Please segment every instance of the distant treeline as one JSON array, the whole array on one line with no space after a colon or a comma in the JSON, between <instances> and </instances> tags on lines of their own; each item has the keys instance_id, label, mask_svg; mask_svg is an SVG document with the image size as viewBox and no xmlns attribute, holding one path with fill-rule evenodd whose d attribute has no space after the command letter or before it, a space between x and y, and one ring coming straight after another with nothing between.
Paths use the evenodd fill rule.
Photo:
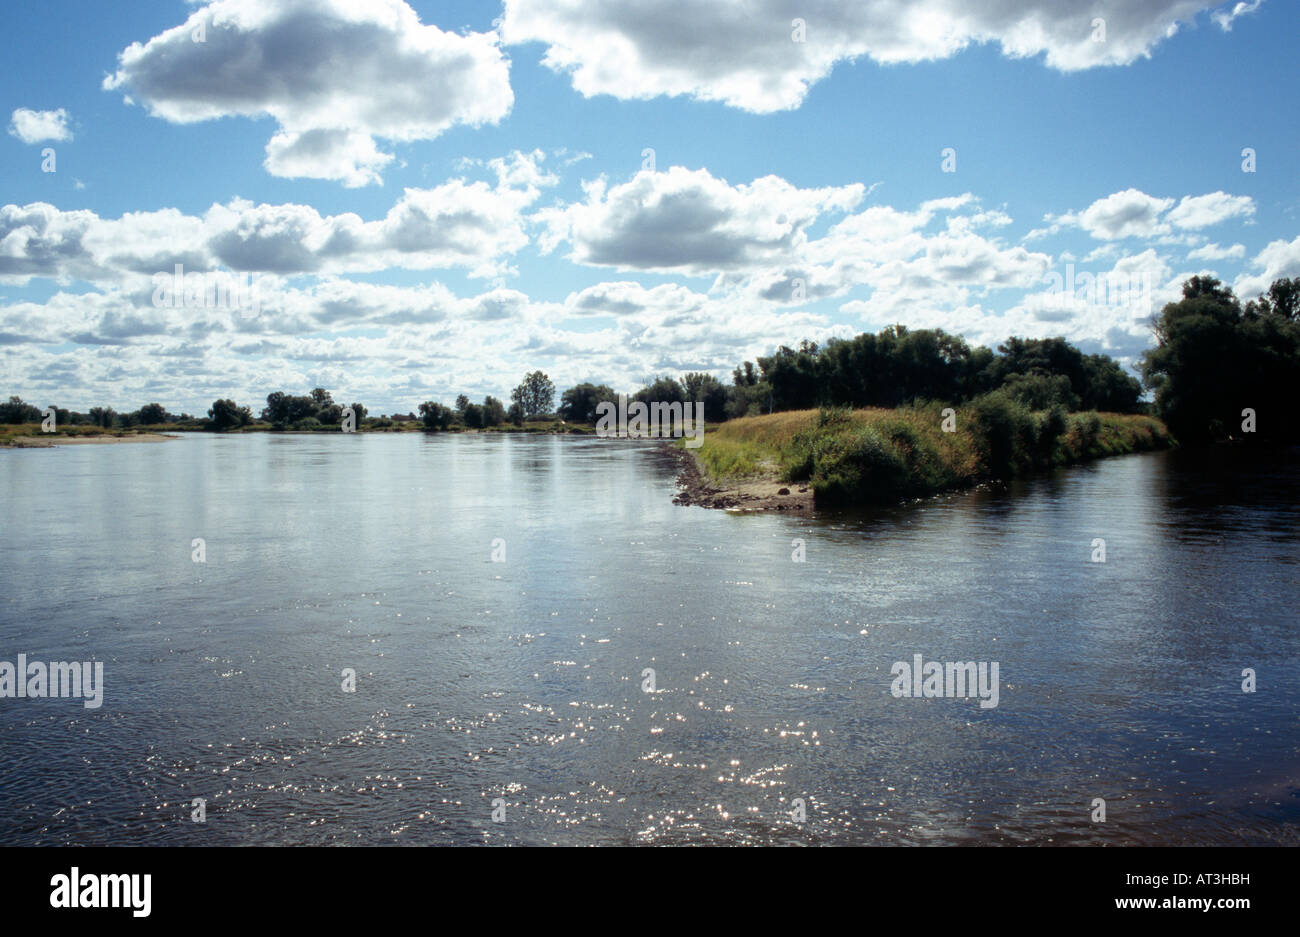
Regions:
<instances>
[{"instance_id":1,"label":"distant treeline","mask_svg":"<svg viewBox=\"0 0 1300 937\"><path fill-rule=\"evenodd\" d=\"M1278 279L1265 294L1243 306L1217 279L1197 276L1185 282L1181 301L1167 305L1152 322L1158 344L1141 358L1141 383L1109 356L1084 353L1063 338L1009 338L994 351L938 329L911 330L901 325L819 345L808 341L738 365L729 385L705 372L656 377L628 397L648 403L702 402L709 423L772 412L818 408L893 407L927 401L961 404L995 396L1025 411L1156 413L1182 442L1203 442L1252 434L1257 438L1295 440L1297 427L1288 394L1300 384L1300 280ZM477 405L462 393L451 407L429 400L407 414L371 417L362 403L351 403L355 429L390 429L418 421L426 430L484 429L539 420L594 424L600 402L617 402L619 393L608 385L583 382L564 391L555 407L555 386L543 371L533 371L510 393L510 406L490 395ZM127 413L99 406L84 414L54 407L58 425L89 424L105 428L171 425L220 431L244 428L259 423L249 407L219 398L204 418L172 414L156 402ZM346 410L322 387L302 396L272 392L260 414L260 422L278 430L339 430ZM42 410L15 397L0 405L0 423L40 423ZM1142 402L1143 385L1154 393L1154 405Z\"/></svg>"},{"instance_id":2,"label":"distant treeline","mask_svg":"<svg viewBox=\"0 0 1300 937\"><path fill-rule=\"evenodd\" d=\"M175 415L169 412L160 404L152 403L130 412L121 412L105 407L95 407L84 413L53 406L46 408L54 411L57 425L62 426L71 425L96 426L108 429L190 422L196 419L188 414ZM39 423L43 418L43 409L23 401L19 396L11 396L7 402L0 402L0 424Z\"/></svg>"}]
</instances>

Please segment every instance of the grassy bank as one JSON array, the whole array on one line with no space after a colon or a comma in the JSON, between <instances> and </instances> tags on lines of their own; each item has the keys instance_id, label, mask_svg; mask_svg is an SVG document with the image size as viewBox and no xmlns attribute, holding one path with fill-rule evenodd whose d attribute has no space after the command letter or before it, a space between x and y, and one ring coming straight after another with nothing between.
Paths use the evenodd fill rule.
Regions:
<instances>
[{"instance_id":1,"label":"grassy bank","mask_svg":"<svg viewBox=\"0 0 1300 937\"><path fill-rule=\"evenodd\" d=\"M998 395L991 395L955 409L955 429L944 432L943 404L916 405L897 409L805 410L742 418L707 429L702 447L694 453L711 480L724 483L767 476L788 482L810 484L819 504L887 501L968 486L983 480L1015 478L1048 468L1114 455L1167 448L1175 442L1161 421L1148 416L1091 412L1031 411Z\"/></svg>"},{"instance_id":2,"label":"grassy bank","mask_svg":"<svg viewBox=\"0 0 1300 937\"><path fill-rule=\"evenodd\" d=\"M120 428L108 429L90 425L75 425L59 427L53 435L41 432L41 423L24 423L22 424L0 424L0 446L12 446L18 444L27 437L43 438L60 437L78 439L101 437L127 438L136 435L151 435L168 431L168 428L144 427L125 429Z\"/></svg>"}]
</instances>

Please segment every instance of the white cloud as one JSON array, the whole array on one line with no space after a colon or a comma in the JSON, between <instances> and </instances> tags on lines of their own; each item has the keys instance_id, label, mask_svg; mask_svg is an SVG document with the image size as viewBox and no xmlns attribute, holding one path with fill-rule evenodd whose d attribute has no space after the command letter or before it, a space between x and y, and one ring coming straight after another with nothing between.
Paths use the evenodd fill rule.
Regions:
<instances>
[{"instance_id":1,"label":"white cloud","mask_svg":"<svg viewBox=\"0 0 1300 937\"><path fill-rule=\"evenodd\" d=\"M26 108L18 108L12 112L9 133L27 145L46 141L57 142L69 141L73 139L73 134L68 126L69 116L67 111L61 108L53 111L37 111Z\"/></svg>"},{"instance_id":2,"label":"white cloud","mask_svg":"<svg viewBox=\"0 0 1300 937\"><path fill-rule=\"evenodd\" d=\"M297 134L282 132L275 134L267 145L264 167L272 175L291 178L308 177L338 180L346 187L352 188L382 183L381 170L395 157L379 151L374 139L367 134L335 129L316 129Z\"/></svg>"},{"instance_id":3,"label":"white cloud","mask_svg":"<svg viewBox=\"0 0 1300 937\"><path fill-rule=\"evenodd\" d=\"M544 64L570 76L574 88L585 96L608 94L623 98L687 95L761 113L799 107L812 84L826 77L837 63L864 56L881 63L909 63L946 58L975 43L997 42L1005 56L1016 58L1044 55L1047 65L1064 72L1104 65L1125 65L1144 57L1210 4L1202 0L1103 0L1081 5L1049 0L876 0L872 3L825 0L715 0L706 4L677 0L563 0L506 0L501 32L507 44L544 43ZM1096 41L1095 19L1105 20L1104 41ZM804 41L795 41L796 18L805 24Z\"/></svg>"},{"instance_id":4,"label":"white cloud","mask_svg":"<svg viewBox=\"0 0 1300 937\"><path fill-rule=\"evenodd\" d=\"M1226 32L1230 32L1235 21L1239 17L1257 11L1262 4L1263 0L1240 0L1229 7L1212 12L1211 17L1216 24Z\"/></svg>"},{"instance_id":5,"label":"white cloud","mask_svg":"<svg viewBox=\"0 0 1300 937\"><path fill-rule=\"evenodd\" d=\"M1169 226L1159 221L1160 215L1174 203L1174 199L1153 197L1134 188L1130 188L1095 201L1076 217L1077 223L1095 239L1110 240L1128 237L1149 237L1167 232Z\"/></svg>"},{"instance_id":6,"label":"white cloud","mask_svg":"<svg viewBox=\"0 0 1300 937\"><path fill-rule=\"evenodd\" d=\"M1234 259L1242 259L1245 254L1245 247L1241 244L1235 244L1228 247L1222 247L1216 243L1211 243L1190 251L1187 255L1189 260L1199 260L1208 261Z\"/></svg>"},{"instance_id":7,"label":"white cloud","mask_svg":"<svg viewBox=\"0 0 1300 937\"><path fill-rule=\"evenodd\" d=\"M528 243L526 210L556 178L540 170L543 154L537 151L488 162L497 184L456 178L430 189L408 188L381 220L365 221L353 213L323 216L310 206L295 204L257 204L241 199L210 207L200 218L171 209L126 214L117 219L103 219L89 211L62 211L46 203L0 206L0 282L25 283L29 278L80 279L103 284L124 283L134 274L168 272L178 263L194 273L218 268L285 275L369 272L385 269L466 269L472 276L489 277L509 273L508 259Z\"/></svg>"},{"instance_id":8,"label":"white cloud","mask_svg":"<svg viewBox=\"0 0 1300 937\"><path fill-rule=\"evenodd\" d=\"M1254 201L1248 196L1233 196L1220 191L1200 196L1186 196L1181 199L1178 205L1168 212L1166 219L1177 227L1187 229L1198 229L1214 225L1235 217L1251 217L1255 211Z\"/></svg>"},{"instance_id":9,"label":"white cloud","mask_svg":"<svg viewBox=\"0 0 1300 937\"><path fill-rule=\"evenodd\" d=\"M662 284L649 289L634 281L602 282L569 295L564 302L565 311L576 317L601 316L621 317L654 313L664 317L694 312L704 306L708 299L707 295L696 293L678 284Z\"/></svg>"},{"instance_id":10,"label":"white cloud","mask_svg":"<svg viewBox=\"0 0 1300 937\"><path fill-rule=\"evenodd\" d=\"M1026 241L1059 233L1064 227L1080 227L1096 239L1110 241L1133 237L1153 239L1160 244L1193 246L1201 239L1200 235L1174 232L1174 227L1188 233L1234 218L1251 218L1256 211L1254 201L1248 196L1235 196L1219 191L1198 196L1185 196L1180 199L1154 197L1133 187L1096 200L1083 211L1044 216L1049 227L1029 231Z\"/></svg>"},{"instance_id":11,"label":"white cloud","mask_svg":"<svg viewBox=\"0 0 1300 937\"><path fill-rule=\"evenodd\" d=\"M514 97L508 81L509 64L492 33L453 34L423 23L404 0L215 0L194 11L185 23L120 52L118 70L103 83L106 89L122 89L147 105L153 115L175 123L188 123L229 116L272 116L281 127L268 143L265 168L277 176L332 179L354 187L379 182L381 169L394 157L379 150L376 140L407 141L432 139L453 125L478 126L499 121L510 111Z\"/></svg>"},{"instance_id":12,"label":"white cloud","mask_svg":"<svg viewBox=\"0 0 1300 937\"><path fill-rule=\"evenodd\" d=\"M807 228L824 213L849 210L861 200L866 188L859 183L834 188L800 189L777 176L768 176L734 186L706 171L674 167L665 172L641 171L629 182L610 187L603 179L585 185L586 201L538 212L549 228L544 244L549 250L564 240L572 244L570 259L577 263L629 270L676 272L697 275L748 269L794 256L807 241Z\"/></svg>"},{"instance_id":13,"label":"white cloud","mask_svg":"<svg viewBox=\"0 0 1300 937\"><path fill-rule=\"evenodd\" d=\"M1241 275L1234 285L1234 292L1243 299L1252 299L1265 292L1274 281L1281 278L1300 278L1300 235L1291 241L1274 240L1261 250L1251 263L1259 272Z\"/></svg>"}]
</instances>

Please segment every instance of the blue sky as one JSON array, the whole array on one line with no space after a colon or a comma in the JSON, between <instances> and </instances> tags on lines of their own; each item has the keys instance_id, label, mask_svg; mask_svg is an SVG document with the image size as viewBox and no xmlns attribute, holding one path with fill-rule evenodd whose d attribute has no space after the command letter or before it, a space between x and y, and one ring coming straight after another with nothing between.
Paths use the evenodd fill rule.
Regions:
<instances>
[{"instance_id":1,"label":"blue sky","mask_svg":"<svg viewBox=\"0 0 1300 937\"><path fill-rule=\"evenodd\" d=\"M324 386L381 411L414 409L421 400L506 394L526 369L544 368L561 387L590 378L630 390L653 374L705 369L720 374L779 345L901 324L943 328L987 345L1015 335L1057 335L1131 363L1151 341L1145 321L1192 273L1214 273L1249 298L1278 276L1300 276L1300 200L1293 44L1300 8L1276 1L1211 5L1185 0L1073 3L925 0L872 6L823 0L692 3L508 1L504 4L339 0L86 2L0 8L0 29L13 38L3 83L8 132L0 141L0 359L6 390L42 405L136 407L150 401L199 413L218 395L259 407L268 392ZM258 308L157 301L177 262L209 280L237 275L257 284ZM1095 278L1122 288L1063 295L1069 265L1076 283ZM1244 148L1254 150L1255 172L1243 172Z\"/></svg>"}]
</instances>

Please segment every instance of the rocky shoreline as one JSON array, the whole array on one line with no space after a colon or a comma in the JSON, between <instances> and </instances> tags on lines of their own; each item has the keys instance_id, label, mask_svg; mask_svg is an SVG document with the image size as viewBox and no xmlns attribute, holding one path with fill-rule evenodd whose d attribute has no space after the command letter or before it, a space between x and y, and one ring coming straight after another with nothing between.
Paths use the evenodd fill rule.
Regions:
<instances>
[{"instance_id":1,"label":"rocky shoreline","mask_svg":"<svg viewBox=\"0 0 1300 937\"><path fill-rule=\"evenodd\" d=\"M782 482L774 476L758 476L719 484L709 479L691 452L668 443L663 450L676 461L678 469L677 485L679 489L673 500L673 504L743 512L764 512L773 511L797 514L810 514L815 508L813 494L809 486Z\"/></svg>"}]
</instances>

